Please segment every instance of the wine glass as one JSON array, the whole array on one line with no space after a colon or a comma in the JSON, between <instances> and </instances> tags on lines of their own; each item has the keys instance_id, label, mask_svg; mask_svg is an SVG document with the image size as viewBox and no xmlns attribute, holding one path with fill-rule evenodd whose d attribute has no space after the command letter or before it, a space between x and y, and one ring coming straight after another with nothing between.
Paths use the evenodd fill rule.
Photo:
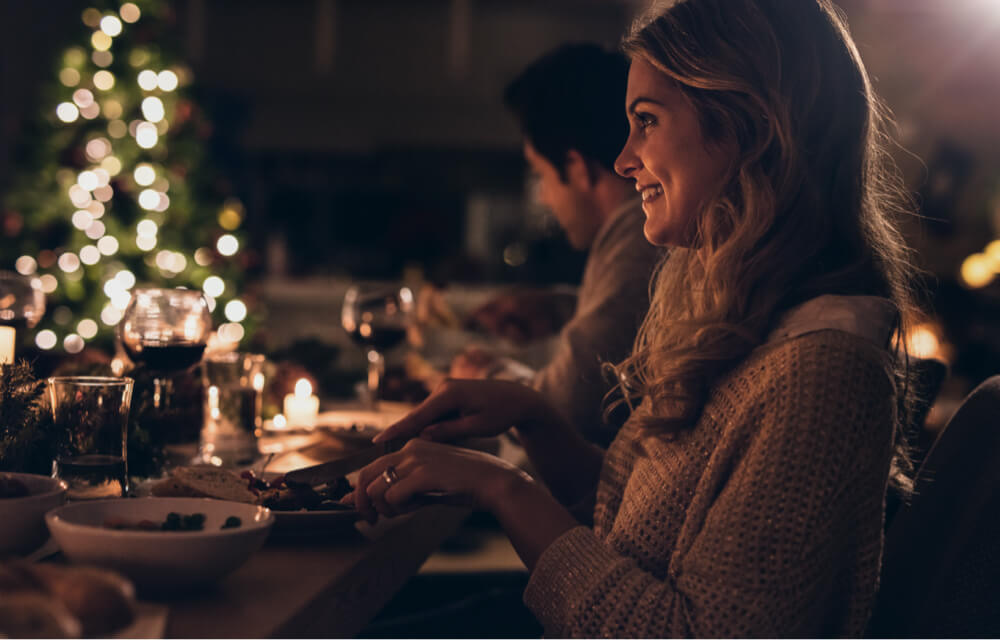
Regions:
<instances>
[{"instance_id":1,"label":"wine glass","mask_svg":"<svg viewBox=\"0 0 1000 640\"><path fill-rule=\"evenodd\" d=\"M184 289L139 288L134 290L119 325L118 336L123 349L133 362L145 364L154 374L154 408L166 408L170 405L171 374L189 369L201 360L212 326L207 300L199 291Z\"/></svg>"},{"instance_id":2,"label":"wine glass","mask_svg":"<svg viewBox=\"0 0 1000 640\"><path fill-rule=\"evenodd\" d=\"M384 372L384 352L404 341L412 318L414 298L410 288L387 285L356 285L349 288L345 296L342 309L342 325L352 339L366 350L368 369L367 381L369 407L376 410L379 397L381 382Z\"/></svg>"},{"instance_id":3,"label":"wine glass","mask_svg":"<svg viewBox=\"0 0 1000 640\"><path fill-rule=\"evenodd\" d=\"M45 312L45 298L39 278L26 276L10 271L0 271L0 365L14 360L16 330L34 327Z\"/></svg>"}]
</instances>

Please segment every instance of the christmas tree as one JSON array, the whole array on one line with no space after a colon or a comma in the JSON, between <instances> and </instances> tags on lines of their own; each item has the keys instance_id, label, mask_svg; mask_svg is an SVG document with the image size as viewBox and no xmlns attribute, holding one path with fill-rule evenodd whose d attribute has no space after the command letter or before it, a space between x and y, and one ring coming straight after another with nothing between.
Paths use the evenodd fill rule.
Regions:
<instances>
[{"instance_id":1,"label":"christmas tree","mask_svg":"<svg viewBox=\"0 0 1000 640\"><path fill-rule=\"evenodd\" d=\"M140 286L200 288L207 296L221 340L238 343L246 335L247 305L238 297L246 259L240 229L246 213L238 200L229 196L229 184L207 169L206 147L213 129L191 94L192 73L176 56L175 19L169 1L143 0L123 3L97 0L81 14L83 27L77 41L59 54L52 84L45 90L41 118L25 130L17 163L21 170L3 204L0 239L1 266L38 278L48 298L48 313L30 338L39 349L61 349L76 354L90 342L108 348L133 288Z\"/></svg>"}]
</instances>

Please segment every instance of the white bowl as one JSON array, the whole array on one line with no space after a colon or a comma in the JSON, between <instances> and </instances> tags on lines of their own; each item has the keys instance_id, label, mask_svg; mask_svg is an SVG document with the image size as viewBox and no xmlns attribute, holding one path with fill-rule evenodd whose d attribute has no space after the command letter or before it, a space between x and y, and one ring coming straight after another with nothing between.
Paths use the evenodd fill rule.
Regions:
<instances>
[{"instance_id":1,"label":"white bowl","mask_svg":"<svg viewBox=\"0 0 1000 640\"><path fill-rule=\"evenodd\" d=\"M148 497L76 502L50 511L45 517L49 529L65 555L74 562L97 565L116 570L130 577L140 590L171 590L214 582L243 563L265 542L275 518L268 508L241 503L200 498L164 498ZM155 531L108 529L103 524L110 518L123 518L131 521L148 520L162 523L170 512L186 515L197 513L205 514L204 530L195 531ZM222 529L222 525L231 515L241 519L241 527Z\"/></svg>"},{"instance_id":2,"label":"white bowl","mask_svg":"<svg viewBox=\"0 0 1000 640\"><path fill-rule=\"evenodd\" d=\"M42 475L4 472L2 475L16 479L27 487L29 495L17 498L0 498L0 555L11 553L20 554L28 552L41 545L48 536L45 526L44 516L46 512L64 503L67 485L64 481Z\"/></svg>"}]
</instances>

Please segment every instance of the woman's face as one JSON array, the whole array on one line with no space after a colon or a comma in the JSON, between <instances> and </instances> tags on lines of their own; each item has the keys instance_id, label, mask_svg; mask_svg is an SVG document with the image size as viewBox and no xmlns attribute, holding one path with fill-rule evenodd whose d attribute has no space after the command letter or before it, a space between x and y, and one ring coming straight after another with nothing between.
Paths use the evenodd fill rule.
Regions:
<instances>
[{"instance_id":1,"label":"woman's face","mask_svg":"<svg viewBox=\"0 0 1000 640\"><path fill-rule=\"evenodd\" d=\"M706 143L702 135L697 113L672 80L640 57L632 61L629 74L626 101L630 132L627 143L615 163L616 171L624 177L634 179L642 198L646 221L644 228L645 236L652 244L691 247L694 242L697 217L711 198L718 194L728 173L732 154L723 150L724 145Z\"/></svg>"}]
</instances>

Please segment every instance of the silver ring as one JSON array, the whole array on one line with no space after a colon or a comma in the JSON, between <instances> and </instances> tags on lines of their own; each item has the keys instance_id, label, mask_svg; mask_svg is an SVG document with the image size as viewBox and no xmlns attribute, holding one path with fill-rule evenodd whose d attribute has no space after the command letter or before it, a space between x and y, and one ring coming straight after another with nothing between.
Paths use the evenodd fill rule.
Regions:
<instances>
[{"instance_id":1,"label":"silver ring","mask_svg":"<svg viewBox=\"0 0 1000 640\"><path fill-rule=\"evenodd\" d=\"M381 476L385 482L388 488L399 481L399 477L394 467L390 465L382 472Z\"/></svg>"}]
</instances>

